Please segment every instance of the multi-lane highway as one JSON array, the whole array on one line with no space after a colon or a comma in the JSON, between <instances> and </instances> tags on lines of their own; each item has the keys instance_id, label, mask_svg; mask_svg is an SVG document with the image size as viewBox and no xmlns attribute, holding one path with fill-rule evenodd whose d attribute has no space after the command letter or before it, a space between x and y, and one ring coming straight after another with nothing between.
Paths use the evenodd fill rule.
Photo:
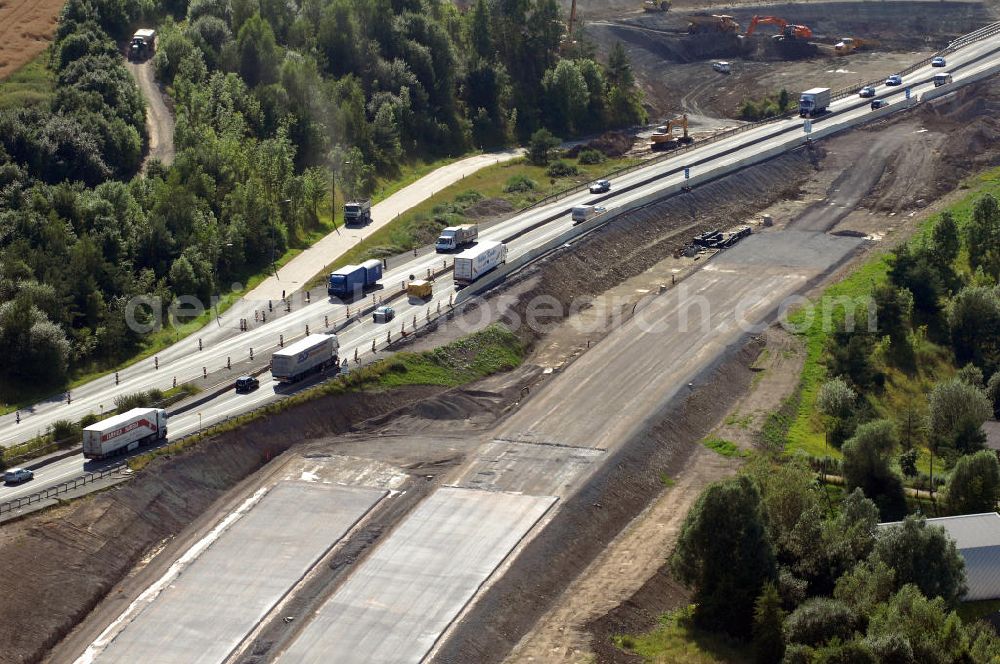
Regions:
<instances>
[{"instance_id":1,"label":"multi-lane highway","mask_svg":"<svg viewBox=\"0 0 1000 664\"><path fill-rule=\"evenodd\" d=\"M305 334L306 325L313 333L324 330L325 318L332 324L346 319L349 305L354 312L359 306L323 299L304 306L297 302L290 313L240 333L238 323L240 318L254 319L253 310L267 309L267 302L242 302L197 334L166 349L157 355L158 369L150 358L120 372L120 385L115 385L114 376L105 376L73 390L69 405L62 397L37 404L29 411L22 411L19 424L13 414L0 417L0 445L8 446L28 439L60 419L77 419L111 406L114 396L154 388L169 389L175 376L180 383L201 376L204 366L223 381L228 357L234 362L248 358L251 347L260 359L277 349L281 335L286 343ZM612 193L597 197L583 192L523 212L482 232L481 238L508 241L510 261L561 235L573 226L568 211L574 205L599 201L613 213L683 183L685 167L692 177L731 171L769 150L791 149L804 141L803 119L795 118L777 120L678 153L670 157L614 179ZM366 316L339 332L342 357L353 358L354 351L369 352L373 341L384 342L388 331L397 336L403 324L409 329L415 316L421 323L440 306L446 306L456 292L449 273L436 279L434 296L429 302L401 300L393 303L398 313L395 322L377 325ZM170 420L170 437L183 435L276 398L272 381L264 374L260 390L246 396L229 391L203 407ZM948 54L948 68L956 84L1000 64L1000 46L992 39L974 42ZM84 468L82 457L74 457L38 470L36 480L20 487L0 487L0 502L56 484L79 474ZM852 125L870 114L870 100L851 96L833 102L828 114L811 122L813 131ZM878 86L877 95L890 101L890 109L909 96L916 98L933 88L933 75L942 70L925 66L907 75L901 87ZM441 266L449 258L432 254L419 257L387 272L381 282L392 291L411 275L421 276Z\"/></svg>"}]
</instances>

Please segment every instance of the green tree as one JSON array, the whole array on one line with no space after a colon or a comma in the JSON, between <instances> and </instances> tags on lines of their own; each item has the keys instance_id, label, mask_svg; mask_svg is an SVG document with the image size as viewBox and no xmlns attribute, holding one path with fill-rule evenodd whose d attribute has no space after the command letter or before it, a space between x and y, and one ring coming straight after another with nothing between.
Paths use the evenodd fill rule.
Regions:
<instances>
[{"instance_id":1,"label":"green tree","mask_svg":"<svg viewBox=\"0 0 1000 664\"><path fill-rule=\"evenodd\" d=\"M853 413L853 409L857 394L842 378L837 377L824 383L821 387L816 403L817 410L826 418L824 426L828 444L839 449L849 433L849 428Z\"/></svg>"},{"instance_id":2,"label":"green tree","mask_svg":"<svg viewBox=\"0 0 1000 664\"><path fill-rule=\"evenodd\" d=\"M1000 277L1000 203L990 194L986 194L979 199L974 206L972 218L967 225L965 231L965 241L968 252L970 265L974 270L981 267L996 280Z\"/></svg>"},{"instance_id":3,"label":"green tree","mask_svg":"<svg viewBox=\"0 0 1000 664\"><path fill-rule=\"evenodd\" d=\"M876 561L865 561L855 566L840 577L837 581L833 594L835 598L846 603L863 616L868 616L879 605L887 601L897 591L896 574L894 570L881 560Z\"/></svg>"},{"instance_id":4,"label":"green tree","mask_svg":"<svg viewBox=\"0 0 1000 664\"><path fill-rule=\"evenodd\" d=\"M775 585L768 581L755 602L754 611L753 636L754 660L757 664L778 664L782 659L785 648L783 632L783 626L785 614L781 606L781 599Z\"/></svg>"},{"instance_id":5,"label":"green tree","mask_svg":"<svg viewBox=\"0 0 1000 664\"><path fill-rule=\"evenodd\" d=\"M984 392L958 379L952 380L936 384L930 395L930 427L936 441L935 448L942 446L964 453L974 451L980 447L984 441L981 426L989 417L992 412L992 407Z\"/></svg>"},{"instance_id":6,"label":"green tree","mask_svg":"<svg viewBox=\"0 0 1000 664\"><path fill-rule=\"evenodd\" d=\"M914 584L926 597L941 597L948 606L955 606L966 591L964 563L954 544L942 527L928 525L922 517L908 516L900 523L880 528L877 535L875 546L869 560L871 564L883 563L895 572L896 589L900 589L907 584Z\"/></svg>"},{"instance_id":7,"label":"green tree","mask_svg":"<svg viewBox=\"0 0 1000 664\"><path fill-rule=\"evenodd\" d=\"M607 78L609 85L624 90L629 90L635 86L635 79L631 64L622 42L616 41L612 46L608 56L607 73Z\"/></svg>"},{"instance_id":8,"label":"green tree","mask_svg":"<svg viewBox=\"0 0 1000 664\"><path fill-rule=\"evenodd\" d=\"M953 299L949 308L948 317L952 346L959 364L971 362L988 372L993 372L1000 368L1000 299L994 289L980 286L973 286L962 289Z\"/></svg>"},{"instance_id":9,"label":"green tree","mask_svg":"<svg viewBox=\"0 0 1000 664\"><path fill-rule=\"evenodd\" d=\"M1000 467L995 453L991 450L983 450L973 454L960 457L953 469L946 488L946 503L950 512L954 514L971 514L995 511L997 499L1000 495Z\"/></svg>"},{"instance_id":10,"label":"green tree","mask_svg":"<svg viewBox=\"0 0 1000 664\"><path fill-rule=\"evenodd\" d=\"M908 478L912 478L916 477L918 473L917 464L918 457L919 455L916 449L910 448L900 454L899 461L900 469L904 476Z\"/></svg>"},{"instance_id":11,"label":"green tree","mask_svg":"<svg viewBox=\"0 0 1000 664\"><path fill-rule=\"evenodd\" d=\"M953 264L957 259L961 245L958 227L951 212L945 210L933 228L931 238L930 252L936 266L943 271L951 271Z\"/></svg>"},{"instance_id":12,"label":"green tree","mask_svg":"<svg viewBox=\"0 0 1000 664\"><path fill-rule=\"evenodd\" d=\"M883 518L889 519L902 517L906 510L905 499L902 484L898 476L892 471L888 457L897 443L896 433L891 422L887 420L878 420L858 426L852 438L843 445L843 474L848 489L860 488L866 496L876 503Z\"/></svg>"},{"instance_id":13,"label":"green tree","mask_svg":"<svg viewBox=\"0 0 1000 664\"><path fill-rule=\"evenodd\" d=\"M473 52L478 57L485 60L491 59L494 54L493 38L490 23L489 10L486 0L477 0L469 15L469 37Z\"/></svg>"},{"instance_id":14,"label":"green tree","mask_svg":"<svg viewBox=\"0 0 1000 664\"><path fill-rule=\"evenodd\" d=\"M0 304L0 371L1 383L14 388L35 390L60 386L65 380L69 364L70 346L62 330L22 294L13 300ZM14 398L17 392L8 394L7 398Z\"/></svg>"},{"instance_id":15,"label":"green tree","mask_svg":"<svg viewBox=\"0 0 1000 664\"><path fill-rule=\"evenodd\" d=\"M876 308L878 329L879 333L888 337L890 344L888 356L895 365L905 367L912 367L914 363L913 350L908 337L910 327L913 304L913 295L907 290L887 284L876 286L872 293Z\"/></svg>"},{"instance_id":16,"label":"green tree","mask_svg":"<svg viewBox=\"0 0 1000 664\"><path fill-rule=\"evenodd\" d=\"M754 604L765 583L776 579L777 572L772 546L766 534L760 496L754 484L746 476L714 483L702 493L685 519L677 546L670 560L671 566L678 580L694 590L695 620L700 626L745 638L751 636Z\"/></svg>"},{"instance_id":17,"label":"green tree","mask_svg":"<svg viewBox=\"0 0 1000 664\"><path fill-rule=\"evenodd\" d=\"M994 417L1000 418L1000 370L992 374L987 384L986 390L986 394L992 405Z\"/></svg>"},{"instance_id":18,"label":"green tree","mask_svg":"<svg viewBox=\"0 0 1000 664\"><path fill-rule=\"evenodd\" d=\"M789 95L787 89L783 88L779 91L778 100L778 108L780 113L784 114L788 110L789 106Z\"/></svg>"},{"instance_id":19,"label":"green tree","mask_svg":"<svg viewBox=\"0 0 1000 664\"><path fill-rule=\"evenodd\" d=\"M547 123L556 131L573 133L577 130L578 118L585 118L590 95L586 81L576 62L569 60L560 60L553 69L546 71L542 82L547 113L546 117Z\"/></svg>"},{"instance_id":20,"label":"green tree","mask_svg":"<svg viewBox=\"0 0 1000 664\"><path fill-rule=\"evenodd\" d=\"M274 83L278 79L279 51L271 26L257 13L250 17L239 30L237 40L240 76L252 87Z\"/></svg>"},{"instance_id":21,"label":"green tree","mask_svg":"<svg viewBox=\"0 0 1000 664\"><path fill-rule=\"evenodd\" d=\"M815 647L823 645L835 639L847 641L861 625L860 616L845 603L828 597L814 597L805 602L789 615L784 624L785 639L790 643L799 643Z\"/></svg>"},{"instance_id":22,"label":"green tree","mask_svg":"<svg viewBox=\"0 0 1000 664\"><path fill-rule=\"evenodd\" d=\"M531 137L528 154L528 158L531 163L538 166L544 166L548 164L551 157L552 150L560 144L560 139L556 138L553 134L546 129L543 128L536 131Z\"/></svg>"}]
</instances>

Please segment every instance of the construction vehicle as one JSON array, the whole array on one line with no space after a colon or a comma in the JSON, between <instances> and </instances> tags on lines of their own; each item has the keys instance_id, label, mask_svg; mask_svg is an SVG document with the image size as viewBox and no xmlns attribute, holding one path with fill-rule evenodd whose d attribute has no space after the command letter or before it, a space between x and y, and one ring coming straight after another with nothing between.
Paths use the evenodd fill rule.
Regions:
<instances>
[{"instance_id":1,"label":"construction vehicle","mask_svg":"<svg viewBox=\"0 0 1000 664\"><path fill-rule=\"evenodd\" d=\"M732 16L728 15L693 14L688 16L688 34L694 34L717 33L738 33L740 29L739 25Z\"/></svg>"},{"instance_id":2,"label":"construction vehicle","mask_svg":"<svg viewBox=\"0 0 1000 664\"><path fill-rule=\"evenodd\" d=\"M663 150L672 149L682 145L690 144L694 140L689 136L688 129L688 119L686 114L678 118L671 119L667 123L656 128L651 136L651 150ZM681 135L675 137L675 130L681 129Z\"/></svg>"},{"instance_id":3,"label":"construction vehicle","mask_svg":"<svg viewBox=\"0 0 1000 664\"><path fill-rule=\"evenodd\" d=\"M577 4L576 0L572 0L570 13L567 25L567 31L560 41L560 50L564 52L568 49L576 45L574 33L576 18Z\"/></svg>"},{"instance_id":4,"label":"construction vehicle","mask_svg":"<svg viewBox=\"0 0 1000 664\"><path fill-rule=\"evenodd\" d=\"M671 2L668 0L644 0L643 5L643 10L646 12L665 12L669 10L671 6Z\"/></svg>"},{"instance_id":5,"label":"construction vehicle","mask_svg":"<svg viewBox=\"0 0 1000 664\"><path fill-rule=\"evenodd\" d=\"M129 59L135 61L143 60L151 56L154 52L156 39L156 31L152 29L139 29L134 34L129 44L127 54Z\"/></svg>"},{"instance_id":6,"label":"construction vehicle","mask_svg":"<svg viewBox=\"0 0 1000 664\"><path fill-rule=\"evenodd\" d=\"M773 25L779 28L780 34L771 37L779 42L787 39L805 41L813 37L812 29L804 25L789 24L786 20L779 17L769 16L759 16L755 15L752 19L745 36L748 37L752 36L758 25Z\"/></svg>"},{"instance_id":7,"label":"construction vehicle","mask_svg":"<svg viewBox=\"0 0 1000 664\"><path fill-rule=\"evenodd\" d=\"M433 288L431 281L418 279L407 283L406 292L408 297L423 299L427 299L432 296Z\"/></svg>"},{"instance_id":8,"label":"construction vehicle","mask_svg":"<svg viewBox=\"0 0 1000 664\"><path fill-rule=\"evenodd\" d=\"M865 40L858 38L844 37L835 44L834 48L836 55L848 55L860 49L875 46L877 42L870 40Z\"/></svg>"}]
</instances>

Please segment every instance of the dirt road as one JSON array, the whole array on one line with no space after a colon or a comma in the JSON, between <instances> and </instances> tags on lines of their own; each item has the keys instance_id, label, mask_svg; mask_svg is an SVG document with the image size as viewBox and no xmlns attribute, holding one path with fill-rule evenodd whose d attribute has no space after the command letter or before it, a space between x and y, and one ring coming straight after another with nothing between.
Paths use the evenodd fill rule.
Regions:
<instances>
[{"instance_id":1,"label":"dirt road","mask_svg":"<svg viewBox=\"0 0 1000 664\"><path fill-rule=\"evenodd\" d=\"M64 0L0 0L0 79L5 78L42 52L51 42Z\"/></svg>"},{"instance_id":2,"label":"dirt road","mask_svg":"<svg viewBox=\"0 0 1000 664\"><path fill-rule=\"evenodd\" d=\"M151 60L141 63L127 62L127 66L130 72L135 79L147 102L147 128L149 136L149 151L143 166L151 159L156 159L167 165L173 162L175 153L173 139L174 119L172 114L165 104L165 99L154 78L153 66Z\"/></svg>"}]
</instances>

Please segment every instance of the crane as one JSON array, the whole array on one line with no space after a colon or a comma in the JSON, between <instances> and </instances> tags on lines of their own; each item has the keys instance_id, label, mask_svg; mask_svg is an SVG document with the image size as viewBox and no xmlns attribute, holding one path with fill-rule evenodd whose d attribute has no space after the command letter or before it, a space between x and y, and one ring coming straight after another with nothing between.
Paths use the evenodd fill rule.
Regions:
<instances>
[{"instance_id":1,"label":"crane","mask_svg":"<svg viewBox=\"0 0 1000 664\"><path fill-rule=\"evenodd\" d=\"M752 36L758 24L776 25L780 30L782 34L774 36L777 39L789 39L806 40L811 39L813 35L812 31L808 26L791 24L779 17L769 16L759 16L755 15L752 19L745 36Z\"/></svg>"}]
</instances>

